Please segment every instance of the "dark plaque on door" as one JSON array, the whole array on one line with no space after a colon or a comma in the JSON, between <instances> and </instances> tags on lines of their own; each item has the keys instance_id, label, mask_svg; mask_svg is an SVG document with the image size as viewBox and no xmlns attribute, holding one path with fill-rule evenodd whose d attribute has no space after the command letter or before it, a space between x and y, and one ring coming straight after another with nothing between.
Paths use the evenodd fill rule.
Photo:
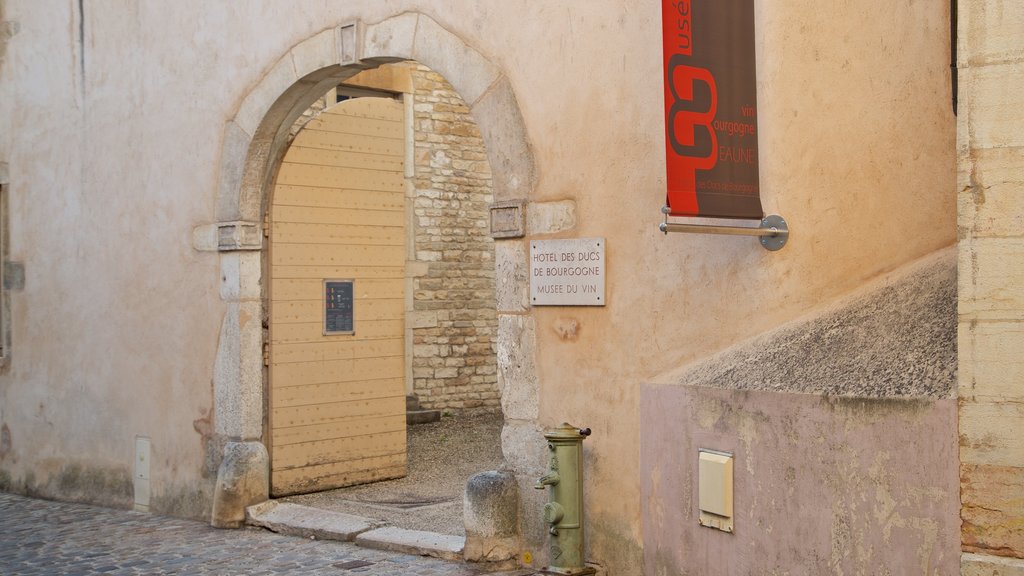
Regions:
<instances>
[{"instance_id":1,"label":"dark plaque on door","mask_svg":"<svg viewBox=\"0 0 1024 576\"><path fill-rule=\"evenodd\" d=\"M325 303L324 334L354 334L354 280L324 280Z\"/></svg>"}]
</instances>

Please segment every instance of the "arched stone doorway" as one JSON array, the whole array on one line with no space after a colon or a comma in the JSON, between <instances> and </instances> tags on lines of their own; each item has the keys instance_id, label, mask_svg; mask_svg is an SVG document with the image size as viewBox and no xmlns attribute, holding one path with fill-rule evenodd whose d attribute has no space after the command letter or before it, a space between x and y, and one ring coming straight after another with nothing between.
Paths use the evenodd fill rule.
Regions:
<instances>
[{"instance_id":1,"label":"arched stone doorway","mask_svg":"<svg viewBox=\"0 0 1024 576\"><path fill-rule=\"evenodd\" d=\"M265 445L266 430L262 285L263 220L269 187L287 147L287 135L296 118L326 91L362 70L390 62L415 59L441 74L460 92L480 128L492 173L495 201L527 200L536 181L534 165L521 114L507 77L487 58L424 14L404 13L374 24L355 22L326 30L300 43L279 59L246 97L225 130L216 208L218 223L195 230L198 244L209 244L221 253L221 298L228 304L220 335L214 378L214 432L224 450L218 474L212 522L221 527L241 524L245 506L266 497L269 475ZM497 253L495 266L521 267L524 263L501 261L507 256ZM499 346L503 337L499 321ZM532 356L532 348L522 352Z\"/></svg>"}]
</instances>

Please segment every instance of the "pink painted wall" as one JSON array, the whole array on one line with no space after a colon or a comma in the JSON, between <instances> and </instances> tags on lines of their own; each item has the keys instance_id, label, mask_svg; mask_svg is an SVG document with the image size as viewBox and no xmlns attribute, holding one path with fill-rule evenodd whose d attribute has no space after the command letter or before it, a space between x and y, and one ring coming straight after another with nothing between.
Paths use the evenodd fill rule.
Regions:
<instances>
[{"instance_id":1,"label":"pink painted wall","mask_svg":"<svg viewBox=\"0 0 1024 576\"><path fill-rule=\"evenodd\" d=\"M884 399L833 397L811 394L727 390L680 385L644 386L641 392L641 484L645 574L698 574L735 575L758 574L954 574L959 572L959 508L957 471L956 400L946 398ZM734 452L735 534L729 534L698 526L697 460L699 447Z\"/></svg>"}]
</instances>

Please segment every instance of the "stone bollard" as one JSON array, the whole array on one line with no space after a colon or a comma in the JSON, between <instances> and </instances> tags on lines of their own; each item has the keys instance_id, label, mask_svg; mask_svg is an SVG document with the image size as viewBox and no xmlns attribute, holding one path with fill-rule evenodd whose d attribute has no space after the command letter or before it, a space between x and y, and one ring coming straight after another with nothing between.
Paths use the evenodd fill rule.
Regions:
<instances>
[{"instance_id":1,"label":"stone bollard","mask_svg":"<svg viewBox=\"0 0 1024 576\"><path fill-rule=\"evenodd\" d=\"M269 498L269 459L265 446L258 442L228 442L224 449L224 457L219 469L215 489L211 525L220 528L238 528L244 523L246 507L265 501Z\"/></svg>"},{"instance_id":2,"label":"stone bollard","mask_svg":"<svg viewBox=\"0 0 1024 576\"><path fill-rule=\"evenodd\" d=\"M497 471L488 471L476 474L467 481L464 497L464 519L466 536L464 552L464 560L472 562L505 563L512 565L516 563L519 546L518 521L518 489L515 477L511 472Z\"/></svg>"}]
</instances>

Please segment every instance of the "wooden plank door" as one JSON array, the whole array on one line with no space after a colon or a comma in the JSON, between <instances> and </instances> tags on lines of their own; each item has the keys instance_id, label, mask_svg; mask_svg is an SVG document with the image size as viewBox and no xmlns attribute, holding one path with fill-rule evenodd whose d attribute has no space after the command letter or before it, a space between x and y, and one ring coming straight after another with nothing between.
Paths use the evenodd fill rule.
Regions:
<instances>
[{"instance_id":1,"label":"wooden plank door","mask_svg":"<svg viewBox=\"0 0 1024 576\"><path fill-rule=\"evenodd\" d=\"M403 476L406 472L404 329L405 244L404 109L399 101L377 98L356 98L331 107L301 130L284 157L273 192L270 210L269 351L269 442L271 458L271 494L277 496L315 491ZM352 334L325 333L325 284L329 279L352 281Z\"/></svg>"}]
</instances>

